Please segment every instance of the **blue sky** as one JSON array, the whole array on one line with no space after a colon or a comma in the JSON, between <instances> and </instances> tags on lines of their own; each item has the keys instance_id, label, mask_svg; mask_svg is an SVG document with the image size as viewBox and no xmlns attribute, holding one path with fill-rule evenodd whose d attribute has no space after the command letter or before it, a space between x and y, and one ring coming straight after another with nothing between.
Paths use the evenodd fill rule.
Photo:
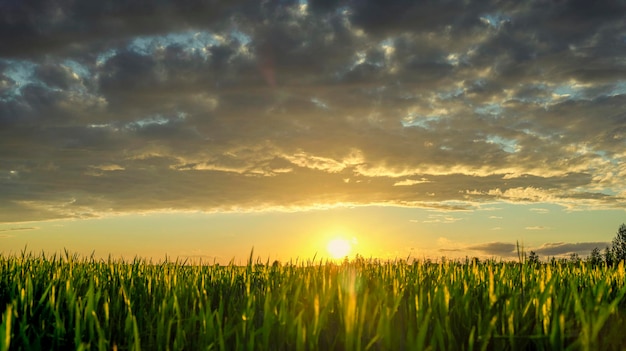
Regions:
<instances>
[{"instance_id":1,"label":"blue sky","mask_svg":"<svg viewBox=\"0 0 626 351\"><path fill-rule=\"evenodd\" d=\"M353 253L384 257L411 255L434 257L447 256L514 257L509 248L518 241L545 256L588 253L595 246L605 247L623 221L626 195L626 35L624 2L550 1L501 2L309 1L152 2L139 5L122 1L88 3L69 1L5 1L0 8L0 107L0 252L17 252L26 245L33 250L57 251L64 247L98 255L200 257L223 260L247 256L252 246L259 255L286 259L316 254L333 235L353 238ZM139 245L151 240L150 248Z\"/></svg>"}]
</instances>

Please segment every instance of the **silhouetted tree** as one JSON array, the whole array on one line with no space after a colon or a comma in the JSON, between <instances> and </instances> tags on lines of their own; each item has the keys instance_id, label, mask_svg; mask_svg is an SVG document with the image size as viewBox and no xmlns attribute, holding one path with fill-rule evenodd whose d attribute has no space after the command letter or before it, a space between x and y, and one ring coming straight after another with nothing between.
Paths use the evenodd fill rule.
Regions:
<instances>
[{"instance_id":1,"label":"silhouetted tree","mask_svg":"<svg viewBox=\"0 0 626 351\"><path fill-rule=\"evenodd\" d=\"M569 257L569 261L570 263L579 264L581 260L578 254L578 253L573 252L575 253L571 253Z\"/></svg>"},{"instance_id":2,"label":"silhouetted tree","mask_svg":"<svg viewBox=\"0 0 626 351\"><path fill-rule=\"evenodd\" d=\"M621 224L617 232L615 237L612 242L612 251L614 260L617 262L624 260L626 260L626 224Z\"/></svg>"},{"instance_id":3,"label":"silhouetted tree","mask_svg":"<svg viewBox=\"0 0 626 351\"><path fill-rule=\"evenodd\" d=\"M587 261L593 266L596 266L602 264L603 260L601 253L599 248L595 247L591 252L589 257Z\"/></svg>"},{"instance_id":4,"label":"silhouetted tree","mask_svg":"<svg viewBox=\"0 0 626 351\"><path fill-rule=\"evenodd\" d=\"M604 262L605 262L607 266L612 266L614 261L614 258L612 250L607 246L604 251Z\"/></svg>"},{"instance_id":5,"label":"silhouetted tree","mask_svg":"<svg viewBox=\"0 0 626 351\"><path fill-rule=\"evenodd\" d=\"M535 265L540 263L539 256L536 252L532 251L531 250L527 260L527 262L530 264Z\"/></svg>"}]
</instances>

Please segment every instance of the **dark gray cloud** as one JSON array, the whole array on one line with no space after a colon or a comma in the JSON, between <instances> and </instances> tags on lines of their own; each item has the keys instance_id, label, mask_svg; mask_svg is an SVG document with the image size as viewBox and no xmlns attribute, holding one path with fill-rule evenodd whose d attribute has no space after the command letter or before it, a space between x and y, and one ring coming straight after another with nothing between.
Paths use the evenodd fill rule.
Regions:
<instances>
[{"instance_id":1,"label":"dark gray cloud","mask_svg":"<svg viewBox=\"0 0 626 351\"><path fill-rule=\"evenodd\" d=\"M42 64L36 68L34 73L41 83L51 88L55 88L63 90L67 90L74 84L79 83L79 77L72 72L68 67L58 64Z\"/></svg>"},{"instance_id":2,"label":"dark gray cloud","mask_svg":"<svg viewBox=\"0 0 626 351\"><path fill-rule=\"evenodd\" d=\"M587 255L595 248L602 250L607 247L612 243L608 242L594 242L572 243L559 242L555 243L546 243L542 245L534 250L538 254L544 256L559 256L568 255L574 253L581 255Z\"/></svg>"},{"instance_id":3,"label":"dark gray cloud","mask_svg":"<svg viewBox=\"0 0 626 351\"><path fill-rule=\"evenodd\" d=\"M0 221L90 217L106 213L160 210L247 210L269 208L303 208L331 203L380 204L442 208L471 209L483 201L550 202L572 207L624 208L626 193L625 69L626 37L624 2L538 1L506 4L485 2L340 1L123 2L89 3L67 0L0 3L0 189Z\"/></svg>"},{"instance_id":4,"label":"dark gray cloud","mask_svg":"<svg viewBox=\"0 0 626 351\"><path fill-rule=\"evenodd\" d=\"M485 255L495 256L502 257L506 257L513 256L517 252L517 248L516 244L511 243L499 242L493 242L489 243L485 243L473 245L467 247L468 250L478 251Z\"/></svg>"},{"instance_id":5,"label":"dark gray cloud","mask_svg":"<svg viewBox=\"0 0 626 351\"><path fill-rule=\"evenodd\" d=\"M127 39L134 36L149 34L163 34L192 27L212 25L237 11L245 11L247 7L257 10L258 6L252 1L230 1L226 2L210 1L140 1L129 3L122 0L116 0L103 3L88 3L70 0L51 1L39 0L27 1L3 1L0 5L0 11L3 15L0 19L0 52L7 56L14 57L35 56L50 52L55 53L75 52L94 44L106 45L107 42Z\"/></svg>"},{"instance_id":6,"label":"dark gray cloud","mask_svg":"<svg viewBox=\"0 0 626 351\"><path fill-rule=\"evenodd\" d=\"M520 247L527 255L531 250L543 258L565 256L575 253L583 257L588 256L593 249L597 248L601 250L610 245L610 242L587 242L575 243L558 242L554 243L545 243L536 248ZM476 251L485 256L508 258L518 257L518 247L516 243L502 242L490 242L471 245L466 246L462 248L450 250L448 251Z\"/></svg>"}]
</instances>

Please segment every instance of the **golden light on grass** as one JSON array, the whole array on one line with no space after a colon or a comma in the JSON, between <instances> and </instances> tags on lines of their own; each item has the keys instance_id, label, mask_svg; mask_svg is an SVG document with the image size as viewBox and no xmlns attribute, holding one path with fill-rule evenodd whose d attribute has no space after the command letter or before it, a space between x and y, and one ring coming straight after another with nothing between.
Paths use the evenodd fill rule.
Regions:
<instances>
[{"instance_id":1,"label":"golden light on grass","mask_svg":"<svg viewBox=\"0 0 626 351\"><path fill-rule=\"evenodd\" d=\"M350 241L341 237L337 237L330 240L327 245L327 251L331 258L336 259L340 259L345 257L349 255L352 249L352 246Z\"/></svg>"}]
</instances>

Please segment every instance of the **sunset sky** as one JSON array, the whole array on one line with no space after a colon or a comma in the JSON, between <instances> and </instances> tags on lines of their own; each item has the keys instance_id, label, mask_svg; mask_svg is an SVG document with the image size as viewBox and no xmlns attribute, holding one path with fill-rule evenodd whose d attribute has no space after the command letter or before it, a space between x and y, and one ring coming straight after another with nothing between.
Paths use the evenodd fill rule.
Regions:
<instances>
[{"instance_id":1,"label":"sunset sky","mask_svg":"<svg viewBox=\"0 0 626 351\"><path fill-rule=\"evenodd\" d=\"M377 258L516 257L516 242L546 258L576 253L585 257L592 248L605 248L626 218L626 9L625 1L489 1L331 0L154 1L0 0L0 253L69 251L99 257L189 258L218 263L245 262L253 246L255 257L282 261L328 257L328 242L341 237L354 253Z\"/></svg>"}]
</instances>

